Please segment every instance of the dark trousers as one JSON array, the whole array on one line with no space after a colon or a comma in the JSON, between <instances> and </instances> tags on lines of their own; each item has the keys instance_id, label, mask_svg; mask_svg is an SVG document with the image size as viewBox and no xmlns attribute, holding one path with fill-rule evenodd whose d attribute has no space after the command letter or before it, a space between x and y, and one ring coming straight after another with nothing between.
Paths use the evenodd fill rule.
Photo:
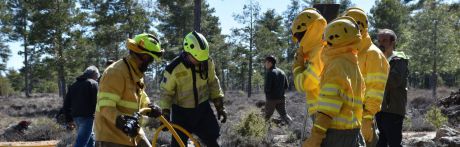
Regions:
<instances>
[{"instance_id":1,"label":"dark trousers","mask_svg":"<svg viewBox=\"0 0 460 147\"><path fill-rule=\"evenodd\" d=\"M365 145L364 139L359 128L357 129L340 130L334 129L328 129L326 133L326 137L322 140L321 147L364 147Z\"/></svg>"},{"instance_id":2,"label":"dark trousers","mask_svg":"<svg viewBox=\"0 0 460 147\"><path fill-rule=\"evenodd\" d=\"M376 114L376 118L377 124L379 131L379 139L377 145L377 147L388 147L386 146L395 147L402 147L401 142L402 144L402 127L404 118L405 117L400 115L391 113L384 112L380 112Z\"/></svg>"},{"instance_id":3,"label":"dark trousers","mask_svg":"<svg viewBox=\"0 0 460 147\"><path fill-rule=\"evenodd\" d=\"M183 108L179 106L175 105L172 106L172 121L173 123L181 126L188 131L193 134L197 135L204 144L209 147L218 147L217 139L220 135L219 133L220 129L215 115L210 105L209 100L201 103L195 108ZM184 143L187 144L188 137L180 131L176 131ZM171 147L179 147L179 145L172 136Z\"/></svg>"},{"instance_id":4,"label":"dark trousers","mask_svg":"<svg viewBox=\"0 0 460 147\"><path fill-rule=\"evenodd\" d=\"M290 116L287 114L285 104L285 99L277 99L271 100L273 99L267 99L265 105L265 119L268 120L270 119L273 114L275 110L276 108L276 110L284 122L289 123L291 120Z\"/></svg>"}]
</instances>

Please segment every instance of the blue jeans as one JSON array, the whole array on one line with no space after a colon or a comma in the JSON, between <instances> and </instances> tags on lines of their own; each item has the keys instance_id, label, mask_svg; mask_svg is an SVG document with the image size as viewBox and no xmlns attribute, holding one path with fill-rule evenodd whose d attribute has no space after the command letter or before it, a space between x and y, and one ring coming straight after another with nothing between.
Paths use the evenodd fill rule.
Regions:
<instances>
[{"instance_id":1,"label":"blue jeans","mask_svg":"<svg viewBox=\"0 0 460 147\"><path fill-rule=\"evenodd\" d=\"M78 131L76 141L74 145L74 147L94 147L95 141L94 139L93 126L94 117L74 117L73 120L75 121Z\"/></svg>"}]
</instances>

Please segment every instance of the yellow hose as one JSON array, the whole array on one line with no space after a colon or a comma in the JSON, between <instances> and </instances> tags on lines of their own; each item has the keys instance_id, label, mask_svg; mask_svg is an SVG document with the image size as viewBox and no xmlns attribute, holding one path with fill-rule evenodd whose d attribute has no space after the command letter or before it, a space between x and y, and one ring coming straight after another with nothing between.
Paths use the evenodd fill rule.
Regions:
<instances>
[{"instance_id":1,"label":"yellow hose","mask_svg":"<svg viewBox=\"0 0 460 147\"><path fill-rule=\"evenodd\" d=\"M200 146L197 140L194 138L193 137L189 132L180 126L175 124L171 124L171 126L176 129L177 129L182 132L189 138L190 138L195 146L196 147L200 147ZM152 145L155 145L158 138L159 133L160 133L163 128L167 127L168 126L163 125L158 128L157 129L152 140ZM179 138L180 143L183 141ZM168 128L170 132L171 132L171 129ZM183 147L186 145L182 146L181 144L181 147ZM174 137L174 134L173 135ZM177 141L177 138L176 139Z\"/></svg>"},{"instance_id":2,"label":"yellow hose","mask_svg":"<svg viewBox=\"0 0 460 147\"><path fill-rule=\"evenodd\" d=\"M177 133L174 128L175 128L182 132L188 137L192 140L193 144L197 147L200 147L197 140L194 138L192 136L189 132L180 126L175 124L170 124L163 116L159 116L160 122L162 122L163 126L162 124L159 128L157 128L153 138L152 139L152 146L155 146L158 138L158 136L162 129L166 127L168 130L173 136L178 143L179 143L180 147L185 147L185 145ZM143 108L139 110L140 115L141 114L143 114L145 115L146 113L151 111L151 109L149 108Z\"/></svg>"}]
</instances>

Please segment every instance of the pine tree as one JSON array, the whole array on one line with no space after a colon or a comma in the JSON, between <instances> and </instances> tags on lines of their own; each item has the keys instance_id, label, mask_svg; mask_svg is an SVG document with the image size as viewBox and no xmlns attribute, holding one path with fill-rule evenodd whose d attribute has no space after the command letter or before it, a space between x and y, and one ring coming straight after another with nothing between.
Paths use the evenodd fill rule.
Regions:
<instances>
[{"instance_id":1,"label":"pine tree","mask_svg":"<svg viewBox=\"0 0 460 147\"><path fill-rule=\"evenodd\" d=\"M233 36L239 36L241 40L239 41L244 42L243 46L249 47L249 50L246 55L248 62L248 71L247 76L248 74L247 91L248 97L251 97L252 91L252 84L253 66L253 62L254 52L253 54L255 37L256 28L256 24L259 19L259 15L260 7L258 2L255 2L251 0L249 3L244 5L243 8L243 12L240 14L234 16L235 20L240 23L244 25L243 28L238 28L233 30Z\"/></svg>"},{"instance_id":2,"label":"pine tree","mask_svg":"<svg viewBox=\"0 0 460 147\"><path fill-rule=\"evenodd\" d=\"M31 2L24 0L9 0L4 3L7 9L4 13L4 17L2 20L2 31L7 32L8 40L11 41L22 41L22 45L24 48L23 52L20 53L25 56L24 57L24 90L27 97L30 97L31 90L29 84L29 71L30 73L29 64L29 59L28 61L30 55L29 50L29 42L28 38L30 34L30 23L27 22L32 22L31 17L29 10L32 7Z\"/></svg>"},{"instance_id":3,"label":"pine tree","mask_svg":"<svg viewBox=\"0 0 460 147\"><path fill-rule=\"evenodd\" d=\"M5 43L7 35L5 30L2 29L6 24L5 20L7 19L7 11L6 2L0 2L0 73L6 70L6 63L11 53L10 49L9 48Z\"/></svg>"}]
</instances>

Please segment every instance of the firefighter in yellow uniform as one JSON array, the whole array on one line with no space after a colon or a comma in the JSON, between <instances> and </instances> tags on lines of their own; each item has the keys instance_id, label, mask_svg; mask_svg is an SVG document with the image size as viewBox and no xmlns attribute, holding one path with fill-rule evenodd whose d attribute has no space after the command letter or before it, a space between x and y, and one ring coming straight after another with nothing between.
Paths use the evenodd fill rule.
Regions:
<instances>
[{"instance_id":1,"label":"firefighter in yellow uniform","mask_svg":"<svg viewBox=\"0 0 460 147\"><path fill-rule=\"evenodd\" d=\"M307 146L317 147L321 146L325 147L346 146L354 147L364 145L364 141L361 135L360 131L363 108L364 92L365 84L358 66L357 54L361 39L361 37L358 26L354 20L350 17L339 17L327 25L324 35L325 42L326 40L328 45L324 48L323 59L325 64L321 78L320 87L320 91L316 116L310 137L304 141L303 146Z\"/></svg>"},{"instance_id":2,"label":"firefighter in yellow uniform","mask_svg":"<svg viewBox=\"0 0 460 147\"><path fill-rule=\"evenodd\" d=\"M204 144L211 147L219 146L217 140L219 136L220 128L215 115L210 105L210 101L213 102L217 112L218 119L222 118L221 122L225 123L227 115L224 108L223 103L224 94L220 86L218 77L216 76L214 63L209 56L209 46L205 37L200 33L193 31L186 35L183 45L184 51L167 66L164 72L164 77L161 83L161 96L159 104L163 111L164 118L170 118L172 123L177 124L181 126L191 133L197 135ZM183 141L189 139L181 132L177 132ZM171 138L171 147L179 147L177 142Z\"/></svg>"},{"instance_id":3,"label":"firefighter in yellow uniform","mask_svg":"<svg viewBox=\"0 0 460 147\"><path fill-rule=\"evenodd\" d=\"M320 75L324 66L321 57L322 52L324 45L322 37L325 27L327 23L325 19L316 9L312 8L307 8L298 14L298 16L294 19L293 24L291 28L293 40L295 43L299 43L300 45L296 52L294 65L293 63L294 83L297 91L306 93L306 101L308 108L308 113L310 116L316 112L316 104L318 99Z\"/></svg>"},{"instance_id":4,"label":"firefighter in yellow uniform","mask_svg":"<svg viewBox=\"0 0 460 147\"><path fill-rule=\"evenodd\" d=\"M365 81L366 88L365 92L364 103L364 108L362 126L362 132L367 145L368 146L376 146L377 140L377 136L375 131L374 118L375 114L380 111L389 70L389 64L385 56L379 48L373 44L369 34L368 33L368 20L366 15L362 9L356 8L349 8L344 12L344 16L349 16L355 19L360 29L360 32L362 36L361 47L360 45L358 56L358 61L361 72Z\"/></svg>"},{"instance_id":5,"label":"firefighter in yellow uniform","mask_svg":"<svg viewBox=\"0 0 460 147\"><path fill-rule=\"evenodd\" d=\"M136 146L149 147L151 146L146 137L144 132L139 125L140 120L132 115L141 108L152 108L154 113L149 113L150 117L154 114L157 116L161 115L161 109L151 103L145 91L145 87L143 79L144 73L147 69L148 65L152 63L154 60L159 61L164 51L160 46L160 41L153 35L144 33L138 35L133 39L128 39L126 45L129 50L129 56L117 61L109 66L105 71L102 76L98 93L95 117L95 128L96 146L101 147L121 147Z\"/></svg>"}]
</instances>

